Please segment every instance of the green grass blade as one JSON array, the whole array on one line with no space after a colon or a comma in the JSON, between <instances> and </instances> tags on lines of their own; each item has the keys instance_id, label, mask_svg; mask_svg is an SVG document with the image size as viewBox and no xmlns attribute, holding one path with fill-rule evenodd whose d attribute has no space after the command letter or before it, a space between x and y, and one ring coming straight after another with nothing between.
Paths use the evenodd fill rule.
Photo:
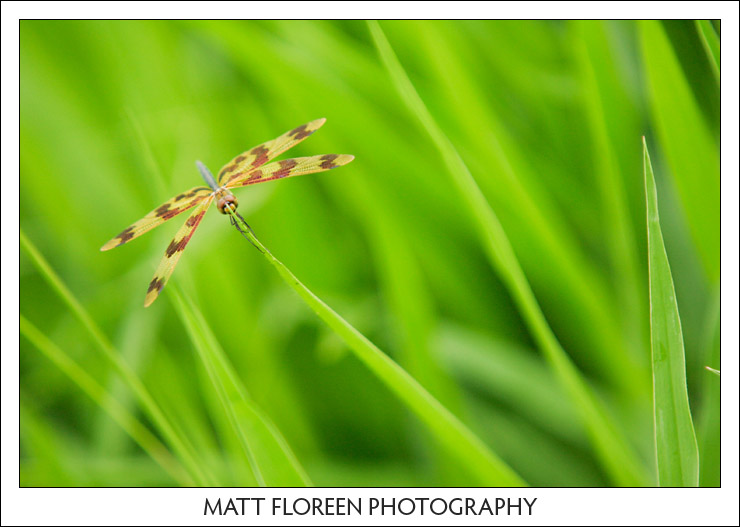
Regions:
<instances>
[{"instance_id":1,"label":"green grass blade","mask_svg":"<svg viewBox=\"0 0 740 527\"><path fill-rule=\"evenodd\" d=\"M391 212L380 205L373 211L364 208L364 218L366 222L367 238L371 240L378 259L379 278L399 336L399 348L398 363L405 369L445 407L469 426L473 425L463 405L460 391L430 353L431 333L435 325L434 308L413 246L407 243L408 237L404 236L403 228L393 221ZM441 446L435 443L426 447L440 477L450 486L467 485L467 477L459 472L457 460L451 459ZM374 188L371 193L365 193L366 197L379 194ZM380 200L369 199L366 204L374 203L379 204ZM361 199L364 195L360 192L357 197Z\"/></svg>"},{"instance_id":2,"label":"green grass blade","mask_svg":"<svg viewBox=\"0 0 740 527\"><path fill-rule=\"evenodd\" d=\"M562 348L548 325L503 229L499 221L458 152L437 124L412 84L377 22L369 21L369 27L379 53L402 98L436 145L450 174L474 215L490 263L507 287L550 365L578 408L599 459L616 484L631 486L644 485L648 481L637 459L602 406L588 387L580 373Z\"/></svg>"},{"instance_id":3,"label":"green grass blade","mask_svg":"<svg viewBox=\"0 0 740 527\"><path fill-rule=\"evenodd\" d=\"M257 238L244 226L243 234L262 252L269 263L273 265L284 280L331 329L342 339L361 361L429 427L435 437L449 452L476 480L476 485L499 486L523 486L527 484L499 458L474 434L411 376L298 280L286 266L271 254ZM233 219L243 225L240 219L232 213Z\"/></svg>"},{"instance_id":4,"label":"green grass blade","mask_svg":"<svg viewBox=\"0 0 740 527\"><path fill-rule=\"evenodd\" d=\"M350 204L363 224L377 262L379 283L392 315L392 326L396 338L397 362L443 405L469 425L471 421L465 421L460 392L430 352L431 334L436 322L433 304L413 246L407 243L409 236L401 223L393 220L393 216L383 201L383 192L378 190L370 177L355 170L352 186L344 185L334 187L343 200ZM445 450L437 444L430 445L422 444L421 448L426 452L438 474L451 485L466 485L465 475L461 475L456 461L451 459Z\"/></svg>"},{"instance_id":5,"label":"green grass blade","mask_svg":"<svg viewBox=\"0 0 740 527\"><path fill-rule=\"evenodd\" d=\"M179 292L177 288L173 288L172 294L179 314L204 365L235 432L241 442L250 466L257 481L260 486L311 486L312 483L280 432L269 419L250 398L212 331L200 312L191 300Z\"/></svg>"},{"instance_id":6,"label":"green grass blade","mask_svg":"<svg viewBox=\"0 0 740 527\"><path fill-rule=\"evenodd\" d=\"M487 438L498 451L505 452L512 465L535 486L560 487L582 487L605 486L607 483L603 473L591 457L583 455L583 450L566 447L559 441L532 424L514 411L509 411L505 408L486 406L481 399L471 398L468 402L477 433Z\"/></svg>"},{"instance_id":7,"label":"green grass blade","mask_svg":"<svg viewBox=\"0 0 740 527\"><path fill-rule=\"evenodd\" d=\"M706 371L702 377L701 390L703 403L699 409L696 430L701 462L700 467L699 484L703 487L719 487L721 483L720 478L720 436L721 428L720 401L721 397L720 370L720 305L719 290L717 290L711 303L705 324L705 332L703 340L706 352L704 362Z\"/></svg>"},{"instance_id":8,"label":"green grass blade","mask_svg":"<svg viewBox=\"0 0 740 527\"><path fill-rule=\"evenodd\" d=\"M154 424L180 458L197 485L213 485L217 480L204 465L198 461L191 447L184 436L178 434L134 371L122 359L86 310L61 280L41 254L21 229L20 236L20 245L26 252L43 277L66 304L91 335L105 358L112 364L138 399L142 407L148 414Z\"/></svg>"},{"instance_id":9,"label":"green grass blade","mask_svg":"<svg viewBox=\"0 0 740 527\"><path fill-rule=\"evenodd\" d=\"M35 409L26 402L27 397L22 390L20 394L19 416L20 478L20 487L52 486L47 482L53 482L53 486L72 487L80 484L79 479L75 477L74 467L59 446L59 438L54 432L54 427L49 421L36 413ZM28 467L35 467L42 468L40 475L33 475L33 469Z\"/></svg>"},{"instance_id":10,"label":"green grass blade","mask_svg":"<svg viewBox=\"0 0 740 527\"><path fill-rule=\"evenodd\" d=\"M164 446L154 435L62 350L55 345L29 321L24 316L20 314L20 332L38 349L61 370L83 391L96 403L145 451L179 484L188 486L194 483L177 460L174 459Z\"/></svg>"},{"instance_id":11,"label":"green grass blade","mask_svg":"<svg viewBox=\"0 0 740 527\"><path fill-rule=\"evenodd\" d=\"M699 35L704 46L717 81L719 84L721 71L720 52L720 39L710 21L708 20L699 20L695 21Z\"/></svg>"},{"instance_id":12,"label":"green grass blade","mask_svg":"<svg viewBox=\"0 0 740 527\"><path fill-rule=\"evenodd\" d=\"M688 221L691 232L710 281L715 284L720 280L720 192L719 151L685 76L662 26L659 21L641 21L639 27L641 31L642 54L647 75L652 115L657 128L659 140L679 192Z\"/></svg>"},{"instance_id":13,"label":"green grass blade","mask_svg":"<svg viewBox=\"0 0 740 527\"><path fill-rule=\"evenodd\" d=\"M664 486L698 486L698 448L688 400L684 346L681 325L672 277L659 220L657 197L654 175L646 143L643 137L645 187L647 206L647 226L650 288L651 329L654 393L655 433L659 485Z\"/></svg>"},{"instance_id":14,"label":"green grass blade","mask_svg":"<svg viewBox=\"0 0 740 527\"><path fill-rule=\"evenodd\" d=\"M548 366L531 350L519 345L489 337L458 326L443 326L436 336L435 352L452 374L465 381L466 385L476 386L476 390L505 403L518 417L527 419L560 440L574 444L581 448L587 448L588 442L577 412L569 402L566 394Z\"/></svg>"},{"instance_id":15,"label":"green grass blade","mask_svg":"<svg viewBox=\"0 0 740 527\"><path fill-rule=\"evenodd\" d=\"M636 112L630 112L629 97L610 41L606 23L602 21L576 21L573 26L577 37L574 46L584 86L582 94L591 129L590 136L593 140L595 175L600 187L603 216L602 223L606 229L606 243L610 251L611 266L615 283L619 284L616 293L621 303L621 311L626 320L624 326L631 337L629 349L634 353L633 359L642 359L640 371L647 372L647 351L644 347L647 329L645 308L647 301L639 267L639 261L623 175L637 169L628 163L632 160L639 161L638 152L634 152L634 135L639 121Z\"/></svg>"},{"instance_id":16,"label":"green grass blade","mask_svg":"<svg viewBox=\"0 0 740 527\"><path fill-rule=\"evenodd\" d=\"M407 241L414 236L405 230L401 221L394 221L391 207L383 200L384 192L372 178L358 167L353 167L352 185L339 185L332 188L340 199L348 204L362 223L377 262L379 283L391 311L399 351L398 362L436 398L456 415L460 415L461 406L460 393L430 354L430 344L436 324L435 307L422 271L418 255Z\"/></svg>"},{"instance_id":17,"label":"green grass blade","mask_svg":"<svg viewBox=\"0 0 740 527\"><path fill-rule=\"evenodd\" d=\"M633 398L638 399L649 394L649 378L631 361L623 359L631 352L639 354L639 348L625 341L612 292L608 290L603 272L583 250L564 214L552 199L552 194L543 183L546 178L531 165L531 146L525 148L513 137L500 112L491 106L491 99L507 96L505 87L495 93L482 89L481 76L472 72L468 61L477 53L472 46L466 46L455 28L445 23L418 22L411 26L419 29L414 44L420 49L415 55L427 55L427 65L415 64L416 69L425 69L426 84L435 86L437 101L444 96L445 106L453 108L446 120L451 129L459 128L465 135L458 137L459 145L464 145L466 160L479 185L507 230L516 228L516 234L509 233L520 262L535 290L539 289L543 305L556 297L558 309L569 312L569 321L578 325L578 346L569 351L574 354L588 354L589 366ZM531 101L538 109L537 114L548 115L548 102L535 97ZM514 58L504 71L516 70L522 65ZM619 130L631 124L622 111ZM556 290L551 279L553 275L559 276ZM532 86L531 74L522 74L528 77L526 85ZM445 116L435 115L437 121L441 123ZM500 68L495 75L503 73Z\"/></svg>"}]
</instances>

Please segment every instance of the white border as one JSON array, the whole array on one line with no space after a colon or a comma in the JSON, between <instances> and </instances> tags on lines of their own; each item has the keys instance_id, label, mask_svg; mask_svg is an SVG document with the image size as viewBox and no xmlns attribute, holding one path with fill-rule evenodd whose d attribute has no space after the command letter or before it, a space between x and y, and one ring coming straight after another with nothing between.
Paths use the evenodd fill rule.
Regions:
<instances>
[{"instance_id":1,"label":"white border","mask_svg":"<svg viewBox=\"0 0 740 527\"><path fill-rule=\"evenodd\" d=\"M725 489L442 489L411 488L407 489L79 489L24 489L16 495L22 504L30 506L24 510L14 509L13 514L3 519L19 525L139 525L449 525L698 525L733 525L733 511L737 520L737 496ZM522 516L513 508L510 515L495 515L453 515L449 513L439 516L427 512L422 516L418 511L410 515L392 514L389 507L383 516L378 508L370 515L369 500L373 498L389 503L406 498L413 499L422 497L450 501L455 498L474 499L477 507L487 499L493 508L497 498L524 504L522 497L533 503L531 516L527 515L527 507L522 508ZM288 505L301 498L310 500L340 497L362 502L363 515L325 516L297 516L272 515L270 503L274 499L286 499ZM263 498L259 517L252 501L246 501L244 515L229 514L222 516L204 515L206 497L212 504L220 497L224 505L229 498Z\"/></svg>"},{"instance_id":2,"label":"white border","mask_svg":"<svg viewBox=\"0 0 740 527\"><path fill-rule=\"evenodd\" d=\"M627 524L738 524L738 348L738 194L738 15L736 2L671 2L669 12L663 2L552 3L436 2L410 2L321 2L177 3L176 16L184 18L227 18L237 16L280 18L287 13L296 18L462 18L648 18L670 15L677 18L722 18L723 63L722 80L722 338L722 489L707 489L273 489L18 489L18 251L18 193L12 183L19 173L18 144L18 22L19 18L108 18L165 18L173 14L172 3L166 2L40 2L2 2L2 155L3 191L1 195L2 291L2 524L118 525L135 524L267 524L343 525L404 523L409 524L546 524L559 525ZM477 499L503 497L538 497L533 516L432 516L328 516L298 517L250 516L208 517L201 515L206 498L253 497L377 497L472 497Z\"/></svg>"},{"instance_id":3,"label":"white border","mask_svg":"<svg viewBox=\"0 0 740 527\"><path fill-rule=\"evenodd\" d=\"M689 19L719 19L737 14L732 12L734 2L708 1L673 1L667 11L665 2L652 1L602 2L580 2L521 1L505 2L483 1L426 1L422 4L416 1L386 1L344 1L346 2L324 1L309 2L299 1L269 1L247 2L211 1L207 2L181 1L175 3L166 1L60 2L52 1L30 2L3 2L9 18L77 19L165 19L169 18L214 19L248 18L255 19L468 19L493 18L532 19L648 19L665 17Z\"/></svg>"},{"instance_id":4,"label":"white border","mask_svg":"<svg viewBox=\"0 0 740 527\"><path fill-rule=\"evenodd\" d=\"M2 493L0 508L2 524L6 524L6 509L17 503L19 454L18 432L19 426L18 396L19 382L19 237L18 185L10 183L18 180L19 168L19 27L17 18L6 18L6 4L1 4L0 42L2 80L0 112L2 130L1 141L0 169L2 176L3 190L0 194L0 263L1 267L0 324L0 356L1 362L0 373L2 393L0 400L0 414L2 430L0 443L2 456L0 482Z\"/></svg>"}]
</instances>

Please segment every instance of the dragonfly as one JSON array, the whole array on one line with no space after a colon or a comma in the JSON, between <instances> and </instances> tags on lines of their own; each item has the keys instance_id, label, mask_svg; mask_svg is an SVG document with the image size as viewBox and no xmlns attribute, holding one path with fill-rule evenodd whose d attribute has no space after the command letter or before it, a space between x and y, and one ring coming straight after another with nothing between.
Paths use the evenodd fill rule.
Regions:
<instances>
[{"instance_id":1,"label":"dragonfly","mask_svg":"<svg viewBox=\"0 0 740 527\"><path fill-rule=\"evenodd\" d=\"M214 202L222 214L235 213L239 203L231 190L240 187L290 177L326 171L345 165L353 160L355 156L344 154L328 154L294 158L271 162L274 158L301 142L320 128L327 119L321 118L299 126L270 141L264 143L242 153L221 168L216 179L202 162L196 160L196 165L207 185L192 188L173 197L121 232L101 247L101 251L106 251L127 243L187 210L193 209L184 224L177 232L168 247L147 289L144 306L148 307L155 301L171 276L183 252L210 206Z\"/></svg>"}]
</instances>

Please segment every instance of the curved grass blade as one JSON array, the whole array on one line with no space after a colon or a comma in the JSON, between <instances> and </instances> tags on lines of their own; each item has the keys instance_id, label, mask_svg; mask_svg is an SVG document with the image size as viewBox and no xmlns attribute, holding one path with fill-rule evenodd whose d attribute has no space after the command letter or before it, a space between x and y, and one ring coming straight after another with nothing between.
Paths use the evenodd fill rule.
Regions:
<instances>
[{"instance_id":1,"label":"curved grass blade","mask_svg":"<svg viewBox=\"0 0 740 527\"><path fill-rule=\"evenodd\" d=\"M718 84L720 81L721 66L720 61L720 39L710 21L708 20L698 20L695 21L699 35L707 53L707 54Z\"/></svg>"},{"instance_id":2,"label":"curved grass blade","mask_svg":"<svg viewBox=\"0 0 740 527\"><path fill-rule=\"evenodd\" d=\"M436 335L435 352L442 362L457 378L464 379L466 385L473 385L477 390L505 403L518 417L535 423L537 428L544 430L561 441L572 444L583 449L588 448L588 441L584 429L577 413L569 401L566 394L548 366L534 353L522 346L503 340L494 339L470 329L453 325L444 325Z\"/></svg>"},{"instance_id":3,"label":"curved grass blade","mask_svg":"<svg viewBox=\"0 0 740 527\"><path fill-rule=\"evenodd\" d=\"M210 379L228 422L236 437L232 441L235 453L241 447L256 483L261 486L312 486L312 482L278 429L250 398L210 328L200 312L189 298L185 297L180 290L175 290L175 305ZM162 189L164 180L162 172L152 152L150 142L143 132L140 124L133 113L129 111L129 116L151 167ZM321 119L308 124L320 126L324 123ZM238 474L241 467L234 467L234 471Z\"/></svg>"},{"instance_id":4,"label":"curved grass blade","mask_svg":"<svg viewBox=\"0 0 740 527\"><path fill-rule=\"evenodd\" d=\"M439 85L437 97L444 96L454 107L453 116L460 131L472 172L480 175L477 181L503 225L516 225L516 237L509 232L520 263L534 288L542 291L543 299L556 295L560 310L569 313L569 319L580 328L578 334L580 345L569 351L577 351L601 377L635 400L647 398L650 387L645 358L641 345L626 340L616 305L602 270L584 251L561 209L554 202L542 175L537 174L528 158L531 154L521 143L513 138L501 115L491 104L493 95L484 88L480 77L472 76L468 62L472 50L458 36L454 27L441 23L422 22L412 25L418 30L412 41L420 47L418 55L427 55L428 64L415 66L429 69L427 83ZM623 110L618 116L618 126L610 128L610 137L624 134L623 130L631 126L630 116ZM531 93L531 101L540 113L548 112L548 103ZM517 70L522 66L513 61L496 72ZM625 287L619 290L629 297L631 287ZM556 292L550 278L558 275ZM633 308L626 313L635 313L631 320L639 320ZM616 264L616 270L628 269L624 265ZM609 88L613 92L618 90L613 83ZM623 108L620 100L614 107ZM631 353L638 360L629 360ZM625 173L636 173L636 168ZM607 207L608 214L615 210ZM548 266L540 265L544 259ZM620 165L624 158L618 157Z\"/></svg>"},{"instance_id":5,"label":"curved grass blade","mask_svg":"<svg viewBox=\"0 0 740 527\"><path fill-rule=\"evenodd\" d=\"M659 21L641 21L639 25L641 36L642 53L646 71L653 120L657 128L659 140L679 192L695 245L698 249L708 278L714 285L720 280L720 169L718 148L667 36Z\"/></svg>"},{"instance_id":6,"label":"curved grass blade","mask_svg":"<svg viewBox=\"0 0 740 527\"><path fill-rule=\"evenodd\" d=\"M434 307L419 265L418 255L408 243L409 236L404 233L402 224L391 220L393 216L383 203L382 194L371 183L372 178L359 176L356 169L353 184L336 186L343 199L350 204L363 224L374 255L377 261L379 283L391 313L399 351L395 357L401 367L407 371L442 404L455 415L462 418L465 424L472 425L471 421L465 419L460 390L431 353L432 332L436 325ZM467 485L466 476L459 471L458 464L437 444L420 443L420 447L431 458L437 473L449 485Z\"/></svg>"},{"instance_id":7,"label":"curved grass blade","mask_svg":"<svg viewBox=\"0 0 740 527\"><path fill-rule=\"evenodd\" d=\"M438 149L445 164L460 192L467 203L479 228L484 247L492 267L499 275L515 301L540 348L579 411L600 461L615 483L627 486L638 486L646 484L648 480L640 464L611 418L590 389L582 376L553 334L538 304L510 243L494 211L489 205L475 180L455 148L436 122L412 84L377 22L369 21L370 30L380 55L403 100L418 119Z\"/></svg>"},{"instance_id":8,"label":"curved grass blade","mask_svg":"<svg viewBox=\"0 0 740 527\"><path fill-rule=\"evenodd\" d=\"M459 420L402 368L340 316L297 279L285 265L273 256L255 236L241 218L229 210L240 231L260 251L286 282L331 329L342 339L361 361L431 429L433 436L476 480L475 485L494 486L523 486L527 484Z\"/></svg>"},{"instance_id":9,"label":"curved grass blade","mask_svg":"<svg viewBox=\"0 0 740 527\"><path fill-rule=\"evenodd\" d=\"M720 348L721 340L720 300L719 287L714 293L713 298L707 313L703 342L703 346L706 351L703 363L707 371L703 374L701 386L702 402L697 412L696 429L700 463L699 472L699 486L704 487L719 487L721 483L720 478L721 417L720 412L721 393L720 372Z\"/></svg>"},{"instance_id":10,"label":"curved grass blade","mask_svg":"<svg viewBox=\"0 0 740 527\"><path fill-rule=\"evenodd\" d=\"M616 292L629 341L628 352L632 351L647 388L649 384L646 342L647 338L646 310L647 300L643 282L628 201L628 194L623 175L636 173L639 167L630 161L640 162L639 153L634 148L634 138L638 128L639 117L633 109L610 37L606 21L582 21L572 23L576 36L574 48L584 88L581 93L591 130L590 136L593 141L595 176L601 191L602 223L605 227L605 241L610 251L611 267L615 283L620 284Z\"/></svg>"},{"instance_id":11,"label":"curved grass blade","mask_svg":"<svg viewBox=\"0 0 740 527\"><path fill-rule=\"evenodd\" d=\"M404 226L393 218L390 207L383 200L384 191L380 190L369 175L355 169L351 184L332 187L339 199L348 202L363 226L377 262L379 284L388 303L397 337L399 353L398 362L436 398L456 415L461 415L461 394L450 378L441 368L431 353L430 347L436 325L433 302L419 262L419 255L408 242L414 235L404 231Z\"/></svg>"},{"instance_id":12,"label":"curved grass blade","mask_svg":"<svg viewBox=\"0 0 740 527\"><path fill-rule=\"evenodd\" d=\"M650 294L651 334L654 393L655 436L658 468L659 486L698 486L698 448L688 400L684 346L681 325L672 277L660 226L655 181L646 143L643 137L645 187L647 206L647 224Z\"/></svg>"},{"instance_id":13,"label":"curved grass blade","mask_svg":"<svg viewBox=\"0 0 740 527\"><path fill-rule=\"evenodd\" d=\"M66 286L37 249L21 230L20 235L20 245L30 257L42 276L81 322L97 344L104 357L110 362L138 399L142 407L176 454L182 461L197 485L206 486L217 484L217 480L210 471L196 456L186 437L176 431L159 406L136 374L119 355L89 314Z\"/></svg>"},{"instance_id":14,"label":"curved grass blade","mask_svg":"<svg viewBox=\"0 0 740 527\"><path fill-rule=\"evenodd\" d=\"M280 432L272 422L250 398L208 324L192 301L175 288L174 297L177 310L204 365L232 426L242 445L252 471L259 485L277 487L312 486L311 481Z\"/></svg>"},{"instance_id":15,"label":"curved grass blade","mask_svg":"<svg viewBox=\"0 0 740 527\"><path fill-rule=\"evenodd\" d=\"M50 419L45 419L38 415L36 409L28 403L28 396L22 388L20 392L19 417L19 444L21 451L19 466L19 481L20 487L33 487L46 486L67 487L80 486L84 480L76 474L77 459L71 460L69 443L55 433L55 429ZM108 414L104 414L105 418L109 420ZM114 421L113 426L119 426Z\"/></svg>"},{"instance_id":16,"label":"curved grass blade","mask_svg":"<svg viewBox=\"0 0 740 527\"><path fill-rule=\"evenodd\" d=\"M190 486L193 482L181 465L155 436L125 408L63 351L54 344L29 321L24 316L20 314L20 333L25 336L28 340L63 372L83 391L97 404L146 452L176 481L181 485Z\"/></svg>"}]
</instances>

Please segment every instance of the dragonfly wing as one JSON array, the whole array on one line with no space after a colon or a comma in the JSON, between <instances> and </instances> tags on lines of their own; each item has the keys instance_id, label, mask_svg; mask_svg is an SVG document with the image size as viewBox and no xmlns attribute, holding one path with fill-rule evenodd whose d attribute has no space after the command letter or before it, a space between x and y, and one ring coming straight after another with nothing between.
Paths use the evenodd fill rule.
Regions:
<instances>
[{"instance_id":1,"label":"dragonfly wing","mask_svg":"<svg viewBox=\"0 0 740 527\"><path fill-rule=\"evenodd\" d=\"M343 154L327 154L307 157L301 157L277 161L245 173L237 174L227 183L227 188L232 188L284 178L326 171L347 164L353 160L355 156Z\"/></svg>"},{"instance_id":2,"label":"dragonfly wing","mask_svg":"<svg viewBox=\"0 0 740 527\"><path fill-rule=\"evenodd\" d=\"M147 232L184 211L189 209L201 202L211 194L212 190L205 187L195 187L172 198L154 210L138 221L128 227L101 247L101 251L106 251L126 243L131 240Z\"/></svg>"},{"instance_id":3,"label":"dragonfly wing","mask_svg":"<svg viewBox=\"0 0 740 527\"><path fill-rule=\"evenodd\" d=\"M166 284L184 250L214 198L210 197L201 203L190 215L184 224L178 231L166 251L147 290L144 306L148 307L157 297Z\"/></svg>"},{"instance_id":4,"label":"dragonfly wing","mask_svg":"<svg viewBox=\"0 0 740 527\"><path fill-rule=\"evenodd\" d=\"M224 166L218 173L218 178L219 185L224 186L237 174L243 173L263 165L311 135L325 123L326 119L321 118L302 125L285 133L277 138L257 146L239 155Z\"/></svg>"}]
</instances>

